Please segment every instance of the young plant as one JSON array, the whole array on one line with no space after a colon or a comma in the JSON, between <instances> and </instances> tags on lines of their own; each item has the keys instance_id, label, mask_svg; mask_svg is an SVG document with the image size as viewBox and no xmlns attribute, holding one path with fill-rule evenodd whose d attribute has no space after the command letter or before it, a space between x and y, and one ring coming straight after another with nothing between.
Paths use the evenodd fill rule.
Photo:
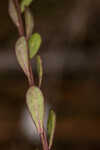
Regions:
<instances>
[{"instance_id":1,"label":"young plant","mask_svg":"<svg viewBox=\"0 0 100 150\"><path fill-rule=\"evenodd\" d=\"M15 51L18 62L23 71L26 76L28 80L29 85L29 89L27 90L26 97L26 101L28 110L36 127L42 143L43 150L50 150L53 142L54 130L55 132L56 117L55 112L52 110L50 110L47 125L47 135L44 127L44 106L45 108L44 101L44 97L42 92L40 88L41 88L42 79L43 73L43 69L41 57L38 55L37 54L40 47L42 41L41 36L37 33L33 33L34 24L34 20L29 8L29 7L32 2L32 0L21 0L20 2L17 0L9 0L9 14L13 22L17 28L18 29L19 37L15 45ZM38 85L36 85L34 80L33 75L31 64L31 59L35 58L36 57L37 68L38 76ZM22 17L24 14L24 23Z\"/></svg>"}]
</instances>

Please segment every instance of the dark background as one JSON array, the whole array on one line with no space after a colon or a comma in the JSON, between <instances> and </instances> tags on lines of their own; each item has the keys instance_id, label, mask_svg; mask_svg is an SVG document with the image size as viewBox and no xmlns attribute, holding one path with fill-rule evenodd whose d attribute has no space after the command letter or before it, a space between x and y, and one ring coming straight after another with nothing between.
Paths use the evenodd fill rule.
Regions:
<instances>
[{"instance_id":1,"label":"dark background","mask_svg":"<svg viewBox=\"0 0 100 150\"><path fill-rule=\"evenodd\" d=\"M35 24L34 32L39 32L43 39L41 48L39 52L43 59L44 71L43 83L42 88L45 98L46 105L47 109L52 108L56 111L57 117L57 122L55 135L54 144L52 149L56 150L60 150L64 149L69 150L100 150L100 1L96 0L49 0L35 0L31 7L32 13L34 14ZM38 139L36 135L36 131L33 131L33 125L26 110L25 99L25 94L28 88L27 81L17 62L14 51L14 45L18 37L17 31L10 19L8 15L8 0L1 0L0 3L0 149L5 150L32 150L39 145ZM35 79L37 82L37 76L35 66L35 60L32 61Z\"/></svg>"}]
</instances>

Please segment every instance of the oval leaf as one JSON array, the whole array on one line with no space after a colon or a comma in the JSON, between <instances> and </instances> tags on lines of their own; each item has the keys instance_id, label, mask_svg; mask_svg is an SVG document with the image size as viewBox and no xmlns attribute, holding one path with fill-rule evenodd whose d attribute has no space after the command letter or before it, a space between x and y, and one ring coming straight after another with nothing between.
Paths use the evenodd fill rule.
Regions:
<instances>
[{"instance_id":1,"label":"oval leaf","mask_svg":"<svg viewBox=\"0 0 100 150\"><path fill-rule=\"evenodd\" d=\"M29 7L29 6L32 2L32 0L21 0L21 5L20 3L21 9L22 14L23 13L25 9L25 7Z\"/></svg>"},{"instance_id":2,"label":"oval leaf","mask_svg":"<svg viewBox=\"0 0 100 150\"><path fill-rule=\"evenodd\" d=\"M15 48L17 59L19 63L25 74L29 77L29 73L28 60L28 54L26 41L24 36L23 36L19 38L16 43Z\"/></svg>"},{"instance_id":3,"label":"oval leaf","mask_svg":"<svg viewBox=\"0 0 100 150\"><path fill-rule=\"evenodd\" d=\"M36 57L37 63L37 68L39 81L39 88L41 86L43 73L43 69L41 57L39 55Z\"/></svg>"},{"instance_id":4,"label":"oval leaf","mask_svg":"<svg viewBox=\"0 0 100 150\"><path fill-rule=\"evenodd\" d=\"M32 120L33 118L35 124L37 128L39 133L43 132L43 128L44 114L44 100L43 95L41 91L38 87L34 86L33 86L30 88L29 89L26 95L27 105L32 117Z\"/></svg>"},{"instance_id":5,"label":"oval leaf","mask_svg":"<svg viewBox=\"0 0 100 150\"><path fill-rule=\"evenodd\" d=\"M14 2L14 0L9 0L9 7L8 8L9 14L14 24L18 27L19 26L19 22L16 8Z\"/></svg>"},{"instance_id":6,"label":"oval leaf","mask_svg":"<svg viewBox=\"0 0 100 150\"><path fill-rule=\"evenodd\" d=\"M56 122L56 115L54 111L52 109L49 114L47 126L47 128L49 139L49 148L50 150L53 142L53 140L54 134Z\"/></svg>"},{"instance_id":7,"label":"oval leaf","mask_svg":"<svg viewBox=\"0 0 100 150\"><path fill-rule=\"evenodd\" d=\"M30 54L30 58L33 58L35 56L39 49L42 41L41 36L37 33L35 33L30 37L29 42L29 46Z\"/></svg>"},{"instance_id":8,"label":"oval leaf","mask_svg":"<svg viewBox=\"0 0 100 150\"><path fill-rule=\"evenodd\" d=\"M31 35L33 31L34 26L34 22L33 17L29 9L27 8L25 11L25 19L26 31L26 35L28 39L29 39L29 38Z\"/></svg>"}]
</instances>

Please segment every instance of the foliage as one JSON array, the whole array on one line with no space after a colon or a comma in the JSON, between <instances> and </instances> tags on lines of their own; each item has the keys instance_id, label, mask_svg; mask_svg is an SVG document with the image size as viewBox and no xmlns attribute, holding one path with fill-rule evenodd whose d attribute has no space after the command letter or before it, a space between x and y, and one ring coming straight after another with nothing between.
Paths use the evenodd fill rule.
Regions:
<instances>
[{"instance_id":1,"label":"foliage","mask_svg":"<svg viewBox=\"0 0 100 150\"><path fill-rule=\"evenodd\" d=\"M26 101L28 109L33 120L37 128L37 130L40 136L43 148L43 150L50 150L52 145L55 128L56 120L56 116L53 110L51 110L49 114L47 127L48 133L48 141L44 128L44 111L45 107L44 102L44 98L41 89L40 89L42 81L43 71L42 61L40 56L38 55L37 54L40 47L42 41L41 36L37 33L33 33L34 25L34 20L29 8L29 6L32 2L32 0L21 0L21 3L19 4L18 0L9 0L9 14L13 22L16 26L18 30L19 34L19 37L15 45L15 50L17 59L20 66L24 72L28 79L29 84L29 88L26 94ZM32 68L30 62L33 57L34 59L36 55L37 68L38 76L39 80L37 81L39 82L38 85L35 85L35 82L33 76ZM24 16L25 26L22 20L22 13L24 13Z\"/></svg>"},{"instance_id":2,"label":"foliage","mask_svg":"<svg viewBox=\"0 0 100 150\"><path fill-rule=\"evenodd\" d=\"M30 54L30 58L33 58L36 54L38 51L40 47L41 43L42 39L41 41L41 36L37 33L35 33L30 37L29 42L29 46Z\"/></svg>"}]
</instances>

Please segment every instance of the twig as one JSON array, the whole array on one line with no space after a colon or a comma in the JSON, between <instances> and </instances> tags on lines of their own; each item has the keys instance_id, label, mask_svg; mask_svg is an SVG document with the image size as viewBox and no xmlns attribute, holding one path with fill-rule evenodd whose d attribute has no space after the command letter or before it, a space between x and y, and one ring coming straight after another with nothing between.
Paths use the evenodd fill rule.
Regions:
<instances>
[{"instance_id":1,"label":"twig","mask_svg":"<svg viewBox=\"0 0 100 150\"><path fill-rule=\"evenodd\" d=\"M19 21L19 25L18 30L20 36L24 36L24 28L21 16L21 10L20 9L18 0L14 0L15 5L17 12Z\"/></svg>"},{"instance_id":2,"label":"twig","mask_svg":"<svg viewBox=\"0 0 100 150\"><path fill-rule=\"evenodd\" d=\"M25 35L24 27L23 24L21 14L20 6L19 5L19 1L18 0L14 0L14 1L16 8L18 16L19 22L18 30L19 34L19 36L24 36L26 40L28 52L29 67L29 71L30 75L28 79L29 81L29 87L32 87L30 86L34 85L34 83L32 69L29 56L29 51L28 40L26 36ZM43 133L40 134L40 136L42 144L43 150L49 150L47 139L46 134L44 129L43 128Z\"/></svg>"},{"instance_id":3,"label":"twig","mask_svg":"<svg viewBox=\"0 0 100 150\"><path fill-rule=\"evenodd\" d=\"M21 11L19 5L19 1L18 0L14 0L14 1L16 8L18 16L19 22L18 30L19 34L19 36L25 36L24 28L21 15ZM30 86L34 85L33 75L31 66L29 56L29 50L27 38L25 37L26 38L26 42L28 51L28 59L29 65L28 63L29 67L29 70L30 76L28 77L29 85Z\"/></svg>"},{"instance_id":4,"label":"twig","mask_svg":"<svg viewBox=\"0 0 100 150\"><path fill-rule=\"evenodd\" d=\"M49 149L46 136L45 129L42 134L41 132L40 138L41 137L42 144L43 150L49 150Z\"/></svg>"}]
</instances>

